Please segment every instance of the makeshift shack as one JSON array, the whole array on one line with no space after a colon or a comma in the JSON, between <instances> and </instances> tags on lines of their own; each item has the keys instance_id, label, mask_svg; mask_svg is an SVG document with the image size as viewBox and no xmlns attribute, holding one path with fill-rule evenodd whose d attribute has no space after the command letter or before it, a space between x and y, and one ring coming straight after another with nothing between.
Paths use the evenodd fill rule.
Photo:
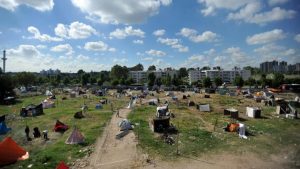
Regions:
<instances>
[{"instance_id":1,"label":"makeshift shack","mask_svg":"<svg viewBox=\"0 0 300 169\"><path fill-rule=\"evenodd\" d=\"M261 117L261 109L257 107L246 107L246 113L248 117L257 118Z\"/></svg>"},{"instance_id":2,"label":"makeshift shack","mask_svg":"<svg viewBox=\"0 0 300 169\"><path fill-rule=\"evenodd\" d=\"M35 116L42 115L43 113L43 105L41 104L37 105L37 106L32 104L30 105L29 105L26 107L22 107L20 112L20 116L25 117Z\"/></svg>"},{"instance_id":3,"label":"makeshift shack","mask_svg":"<svg viewBox=\"0 0 300 169\"><path fill-rule=\"evenodd\" d=\"M182 99L187 99L187 96L185 95L183 95Z\"/></svg>"},{"instance_id":4,"label":"makeshift shack","mask_svg":"<svg viewBox=\"0 0 300 169\"><path fill-rule=\"evenodd\" d=\"M151 125L152 131L160 133L164 132L164 131L170 127L170 117L166 116L158 118L157 117L152 119Z\"/></svg>"},{"instance_id":5,"label":"makeshift shack","mask_svg":"<svg viewBox=\"0 0 300 169\"><path fill-rule=\"evenodd\" d=\"M208 104L198 104L197 106L197 110L198 109L202 112L210 112L210 105Z\"/></svg>"},{"instance_id":6,"label":"makeshift shack","mask_svg":"<svg viewBox=\"0 0 300 169\"><path fill-rule=\"evenodd\" d=\"M52 96L53 95L51 91L47 90L45 93L46 96Z\"/></svg>"},{"instance_id":7,"label":"makeshift shack","mask_svg":"<svg viewBox=\"0 0 300 169\"><path fill-rule=\"evenodd\" d=\"M191 107L191 106L195 106L195 102L189 100L188 102L188 106Z\"/></svg>"},{"instance_id":8,"label":"makeshift shack","mask_svg":"<svg viewBox=\"0 0 300 169\"><path fill-rule=\"evenodd\" d=\"M85 141L85 139L81 132L79 131L77 127L74 127L74 128L70 136L69 136L65 142L67 144L83 144Z\"/></svg>"},{"instance_id":9,"label":"makeshift shack","mask_svg":"<svg viewBox=\"0 0 300 169\"><path fill-rule=\"evenodd\" d=\"M0 142L0 166L2 166L16 162L19 160L25 160L29 158L29 153L27 152L21 147L10 137L5 137L3 141Z\"/></svg>"},{"instance_id":10,"label":"makeshift shack","mask_svg":"<svg viewBox=\"0 0 300 169\"><path fill-rule=\"evenodd\" d=\"M159 117L170 116L169 109L168 110L168 105L164 105L166 106L157 107L156 117L161 118Z\"/></svg>"},{"instance_id":11,"label":"makeshift shack","mask_svg":"<svg viewBox=\"0 0 300 169\"><path fill-rule=\"evenodd\" d=\"M148 103L149 103L149 105L157 106L156 105L158 104L158 100L156 99L150 99Z\"/></svg>"},{"instance_id":12,"label":"makeshift shack","mask_svg":"<svg viewBox=\"0 0 300 169\"><path fill-rule=\"evenodd\" d=\"M224 115L230 115L231 118L238 119L238 110L237 110L233 108L228 108L230 109L224 109Z\"/></svg>"},{"instance_id":13,"label":"makeshift shack","mask_svg":"<svg viewBox=\"0 0 300 169\"><path fill-rule=\"evenodd\" d=\"M45 99L42 103L44 109L51 108L55 107L55 102L54 102L50 99Z\"/></svg>"}]
</instances>

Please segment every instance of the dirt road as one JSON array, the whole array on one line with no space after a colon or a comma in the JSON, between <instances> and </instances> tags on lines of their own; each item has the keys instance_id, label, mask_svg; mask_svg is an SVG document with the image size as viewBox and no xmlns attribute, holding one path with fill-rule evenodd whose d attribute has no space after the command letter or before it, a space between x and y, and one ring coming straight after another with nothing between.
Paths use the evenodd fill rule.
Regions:
<instances>
[{"instance_id":1,"label":"dirt road","mask_svg":"<svg viewBox=\"0 0 300 169\"><path fill-rule=\"evenodd\" d=\"M96 145L94 153L91 155L89 164L88 169L127 169L131 168L135 160L137 155L135 135L134 135L133 131L129 131L131 132L120 140L115 138L116 134L120 133L118 123L124 118L126 118L130 111L129 109L120 109L119 113L120 117L113 116L109 124L106 128L101 138L98 139Z\"/></svg>"}]
</instances>

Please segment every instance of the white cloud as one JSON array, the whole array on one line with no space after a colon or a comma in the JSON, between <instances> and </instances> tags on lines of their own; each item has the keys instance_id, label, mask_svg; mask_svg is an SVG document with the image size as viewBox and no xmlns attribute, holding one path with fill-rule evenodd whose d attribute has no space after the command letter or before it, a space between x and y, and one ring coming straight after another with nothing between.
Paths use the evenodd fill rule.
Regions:
<instances>
[{"instance_id":1,"label":"white cloud","mask_svg":"<svg viewBox=\"0 0 300 169\"><path fill-rule=\"evenodd\" d=\"M114 58L113 61L113 63L115 63L123 65L128 62L128 59L124 58L120 59L121 58Z\"/></svg>"},{"instance_id":2,"label":"white cloud","mask_svg":"<svg viewBox=\"0 0 300 169\"><path fill-rule=\"evenodd\" d=\"M138 44L143 44L143 40L133 40L133 43Z\"/></svg>"},{"instance_id":3,"label":"white cloud","mask_svg":"<svg viewBox=\"0 0 300 169\"><path fill-rule=\"evenodd\" d=\"M259 13L260 9L261 11L261 7L260 3L256 2L254 2L248 4L238 12L234 13L230 13L227 18L229 20L243 20L244 22L251 23L259 24L263 25L270 22L277 21L294 18L295 14L296 16L296 11L292 10L287 10L279 8L281 7L276 7L271 10L272 11L261 12Z\"/></svg>"},{"instance_id":4,"label":"white cloud","mask_svg":"<svg viewBox=\"0 0 300 169\"><path fill-rule=\"evenodd\" d=\"M98 1L90 0L72 0L73 5L79 8L83 12L88 14L88 18L103 23L114 23L112 24L123 23L127 24L136 23L140 23L145 22L148 17L158 14L160 6L167 6L171 4L172 0L128 0L121 2L118 0L96 0Z\"/></svg>"},{"instance_id":5,"label":"white cloud","mask_svg":"<svg viewBox=\"0 0 300 169\"><path fill-rule=\"evenodd\" d=\"M280 29L275 29L270 31L257 34L250 36L247 37L246 42L251 45L259 44L263 44L277 41L285 38L285 36L284 32Z\"/></svg>"},{"instance_id":6,"label":"white cloud","mask_svg":"<svg viewBox=\"0 0 300 169\"><path fill-rule=\"evenodd\" d=\"M247 62L247 56L244 52L243 53L239 47L229 47L231 48L227 48L224 52L228 54L235 63Z\"/></svg>"},{"instance_id":7,"label":"white cloud","mask_svg":"<svg viewBox=\"0 0 300 169\"><path fill-rule=\"evenodd\" d=\"M35 27L31 26L29 26L27 30L32 34L33 34L33 37L28 37L31 39L35 39L39 40L43 42L59 41L63 41L63 39L56 37L52 37L49 35L45 34L41 34L39 30Z\"/></svg>"},{"instance_id":8,"label":"white cloud","mask_svg":"<svg viewBox=\"0 0 300 169\"><path fill-rule=\"evenodd\" d=\"M188 28L182 28L180 32L177 34L184 36L182 37L186 37L190 40L196 43L205 42L212 42L217 40L217 34L213 32L209 31L206 31L201 34L198 34L196 30Z\"/></svg>"},{"instance_id":9,"label":"white cloud","mask_svg":"<svg viewBox=\"0 0 300 169\"><path fill-rule=\"evenodd\" d=\"M300 43L300 34L297 34L294 38L296 41Z\"/></svg>"},{"instance_id":10,"label":"white cloud","mask_svg":"<svg viewBox=\"0 0 300 169\"><path fill-rule=\"evenodd\" d=\"M88 50L89 51L110 51L112 52L116 50L115 48L110 48L108 45L101 41L96 41L98 42L89 42L85 43L84 49Z\"/></svg>"},{"instance_id":11,"label":"white cloud","mask_svg":"<svg viewBox=\"0 0 300 169\"><path fill-rule=\"evenodd\" d=\"M91 58L89 56L81 55L81 54L76 57L76 58L80 60L89 60Z\"/></svg>"},{"instance_id":12,"label":"white cloud","mask_svg":"<svg viewBox=\"0 0 300 169\"><path fill-rule=\"evenodd\" d=\"M213 15L215 14L215 10L218 9L236 10L241 7L248 3L249 2L253 0L219 0L198 0L198 3L203 4L206 8L201 10L201 13L205 16Z\"/></svg>"},{"instance_id":13,"label":"white cloud","mask_svg":"<svg viewBox=\"0 0 300 169\"><path fill-rule=\"evenodd\" d=\"M110 33L110 37L113 38L113 37L119 39L124 39L129 36L135 36L143 38L145 34L145 32L144 32L140 29L133 29L132 26L128 26L123 29L119 29L119 28L114 31Z\"/></svg>"},{"instance_id":14,"label":"white cloud","mask_svg":"<svg viewBox=\"0 0 300 169\"><path fill-rule=\"evenodd\" d=\"M271 58L285 56L290 56L296 54L296 53L295 49L287 49L286 47L274 44L275 43L269 43L271 44L267 44L255 49L254 50L254 51L263 57Z\"/></svg>"},{"instance_id":15,"label":"white cloud","mask_svg":"<svg viewBox=\"0 0 300 169\"><path fill-rule=\"evenodd\" d=\"M279 4L283 4L289 1L290 0L269 0L268 3L271 7L272 6Z\"/></svg>"},{"instance_id":16,"label":"white cloud","mask_svg":"<svg viewBox=\"0 0 300 169\"><path fill-rule=\"evenodd\" d=\"M184 46L180 43L179 39L163 38L158 38L157 41L168 46L172 46L171 47L176 49L180 52L188 52L189 50L190 49L186 46Z\"/></svg>"},{"instance_id":17,"label":"white cloud","mask_svg":"<svg viewBox=\"0 0 300 169\"><path fill-rule=\"evenodd\" d=\"M153 61L155 59L152 57L144 57L146 58L141 58L142 61Z\"/></svg>"},{"instance_id":18,"label":"white cloud","mask_svg":"<svg viewBox=\"0 0 300 169\"><path fill-rule=\"evenodd\" d=\"M160 29L155 31L154 30L153 35L158 36L163 36L165 34L165 30L164 29Z\"/></svg>"},{"instance_id":19,"label":"white cloud","mask_svg":"<svg viewBox=\"0 0 300 169\"><path fill-rule=\"evenodd\" d=\"M95 35L97 35L98 34L96 30L91 26L77 21L75 22L74 22L69 25L65 25L60 23L58 24L57 25L55 29L55 34L60 37L70 39L84 39L89 37L94 34Z\"/></svg>"},{"instance_id":20,"label":"white cloud","mask_svg":"<svg viewBox=\"0 0 300 169\"><path fill-rule=\"evenodd\" d=\"M45 45L37 45L36 48L41 49L46 49L48 47Z\"/></svg>"},{"instance_id":21,"label":"white cloud","mask_svg":"<svg viewBox=\"0 0 300 169\"><path fill-rule=\"evenodd\" d=\"M69 44L62 44L55 46L51 48L51 51L56 52L64 52L67 54L65 55L70 55L74 53L72 46Z\"/></svg>"},{"instance_id":22,"label":"white cloud","mask_svg":"<svg viewBox=\"0 0 300 169\"><path fill-rule=\"evenodd\" d=\"M167 54L165 52L158 50L151 49L151 50L146 51L145 53L152 56L161 56L159 57L164 56Z\"/></svg>"},{"instance_id":23,"label":"white cloud","mask_svg":"<svg viewBox=\"0 0 300 169\"><path fill-rule=\"evenodd\" d=\"M45 11L49 11L53 9L54 4L53 0L19 0L0 0L0 7L4 8L8 10L13 11L19 6L21 5L25 5L33 8L37 10L42 12Z\"/></svg>"}]
</instances>

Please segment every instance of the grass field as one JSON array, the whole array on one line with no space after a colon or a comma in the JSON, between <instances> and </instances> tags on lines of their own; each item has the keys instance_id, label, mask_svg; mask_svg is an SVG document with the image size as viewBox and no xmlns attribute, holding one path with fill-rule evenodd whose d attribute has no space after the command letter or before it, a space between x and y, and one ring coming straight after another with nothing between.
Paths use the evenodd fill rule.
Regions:
<instances>
[{"instance_id":1,"label":"grass field","mask_svg":"<svg viewBox=\"0 0 300 169\"><path fill-rule=\"evenodd\" d=\"M7 136L11 136L18 144L25 148L30 154L30 158L24 161L20 161L12 165L7 166L3 168L20 168L21 166L26 169L29 164L33 164L32 168L41 169L51 168L52 169L62 160L66 162L71 162L78 158L85 156L87 153L91 153L87 148L95 142L96 138L100 136L106 124L111 117L112 113L110 104L104 105L103 109L97 110L95 108L96 103L100 100L101 97L92 96L86 100L81 97L75 98L69 98L66 100L62 101L62 95L58 95L56 101L56 108L44 109L44 115L32 117L21 118L19 114L20 108L29 104L38 104L47 97L45 96L38 96L19 99L20 102L11 106L0 105L0 115L6 114L7 116L6 122L7 126L12 128L12 131L5 135L0 135L0 140ZM34 139L30 142L26 141L25 133L24 131L27 124L30 128L30 134L32 134L34 127L38 127L42 131L46 129L49 131L49 141L45 142L42 138ZM74 126L78 127L85 137L85 145L69 145L65 144L65 141L70 134ZM52 130L57 119L70 126L70 129L63 134L53 132ZM90 108L83 119L75 119L73 116L75 112L79 111L84 102ZM113 103L115 109L123 107L128 103L127 98L122 99L118 99L110 97L106 97ZM86 149L87 151L81 151Z\"/></svg>"},{"instance_id":2,"label":"grass field","mask_svg":"<svg viewBox=\"0 0 300 169\"><path fill-rule=\"evenodd\" d=\"M255 153L263 158L269 158L270 154L276 154L280 153L284 150L293 150L298 154L292 158L300 158L300 147L299 143L300 137L300 121L291 119L277 118L274 113L276 107L266 107L249 99L245 99L240 96L236 97L227 96L223 96L216 94L212 94L210 98L206 99L200 94L192 94L190 99L198 103L209 103L213 112L201 112L194 107L187 107L187 100L182 100L179 94L179 103L172 102L170 98L166 98L170 103L170 110L175 114L175 118L171 118L171 122L179 129L179 135L173 135L176 141L179 136L178 145L179 155L177 155L177 144L173 145L168 145L156 134L151 131L149 127L149 121L155 116L156 108L155 106L144 105L136 108L128 117L134 123L141 123L134 131L138 136L139 142L139 147L154 157L158 156L164 159L177 159L183 157L195 157L209 154L224 152L236 154L241 154L245 152L251 152ZM237 122L241 122L247 125L247 131L251 133L248 139L240 139L236 133L224 132L222 128L229 122L235 121L223 115L223 109L232 107L238 109L240 118ZM246 117L245 113L247 105L262 107L262 118L256 119ZM162 95L154 97L166 97Z\"/></svg>"}]
</instances>

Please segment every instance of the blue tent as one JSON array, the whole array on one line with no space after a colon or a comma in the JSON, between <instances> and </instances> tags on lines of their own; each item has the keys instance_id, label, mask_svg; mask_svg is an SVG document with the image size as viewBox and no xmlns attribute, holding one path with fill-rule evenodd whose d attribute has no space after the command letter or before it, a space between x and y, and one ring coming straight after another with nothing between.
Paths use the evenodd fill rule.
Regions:
<instances>
[{"instance_id":1,"label":"blue tent","mask_svg":"<svg viewBox=\"0 0 300 169\"><path fill-rule=\"evenodd\" d=\"M12 129L10 128L8 128L5 123L4 121L0 123L0 135L5 134Z\"/></svg>"}]
</instances>

